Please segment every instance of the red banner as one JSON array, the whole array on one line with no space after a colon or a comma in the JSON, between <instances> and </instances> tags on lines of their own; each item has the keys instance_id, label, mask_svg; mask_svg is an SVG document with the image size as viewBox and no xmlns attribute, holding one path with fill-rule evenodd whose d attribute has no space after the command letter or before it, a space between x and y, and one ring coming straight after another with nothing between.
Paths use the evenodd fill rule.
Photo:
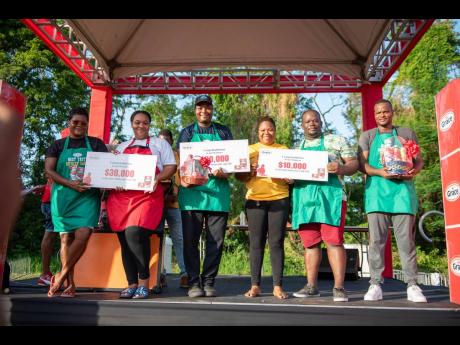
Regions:
<instances>
[{"instance_id":1,"label":"red banner","mask_svg":"<svg viewBox=\"0 0 460 345\"><path fill-rule=\"evenodd\" d=\"M460 304L460 197L460 92L460 78L452 81L437 94L436 99L436 108L439 148L441 163L441 170L446 236L447 250L449 269L450 301L454 303Z\"/></svg>"}]
</instances>

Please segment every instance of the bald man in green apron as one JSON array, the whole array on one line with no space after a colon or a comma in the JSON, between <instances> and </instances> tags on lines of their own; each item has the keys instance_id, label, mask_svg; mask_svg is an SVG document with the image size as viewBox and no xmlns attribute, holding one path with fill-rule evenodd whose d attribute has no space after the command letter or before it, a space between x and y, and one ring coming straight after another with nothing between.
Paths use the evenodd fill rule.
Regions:
<instances>
[{"instance_id":1,"label":"bald man in green apron","mask_svg":"<svg viewBox=\"0 0 460 345\"><path fill-rule=\"evenodd\" d=\"M202 296L213 297L217 295L214 285L221 259L230 203L230 190L228 180L229 176L220 169L214 171L205 185L190 187L180 187L178 198L182 218L183 230L184 260L189 279L189 285L188 296L193 298ZM228 127L212 122L213 105L212 100L208 95L201 95L195 98L195 113L197 121L181 131L177 145L178 149L180 142L194 142L209 141L232 140L232 135ZM204 223L206 223L206 248L202 272L200 266L199 241Z\"/></svg>"},{"instance_id":2,"label":"bald man in green apron","mask_svg":"<svg viewBox=\"0 0 460 345\"><path fill-rule=\"evenodd\" d=\"M426 302L426 298L417 284L417 270L414 223L418 205L413 179L423 167L423 162L420 152L413 160L413 168L403 175L392 174L383 166L380 156L380 151L387 142L397 146L402 145L397 137L417 142L417 138L412 129L392 126L393 112L392 104L387 100L381 99L374 106L374 115L378 127L362 133L359 142L360 169L367 174L365 189L365 211L368 217L369 229L369 253L370 287L363 299L369 301L383 300L381 285L383 281L382 273L384 269L384 253L390 224L392 224L398 248L405 280L407 284L407 297L410 302Z\"/></svg>"},{"instance_id":3,"label":"bald man in green apron","mask_svg":"<svg viewBox=\"0 0 460 345\"><path fill-rule=\"evenodd\" d=\"M292 229L297 230L305 248L305 262L308 282L302 289L294 293L294 297L304 298L321 296L317 287L317 280L320 264L322 259L321 242L326 242L328 256L334 277L333 302L348 302L348 296L344 288L344 284L346 261L346 252L344 246L344 230L346 210L346 197L340 175L352 175L358 170L358 162L355 151L350 146L344 138L338 135L323 133L321 117L317 111L311 109L304 112L302 116L302 127L305 137L300 146L300 150L324 151L328 152L328 181L322 182L296 180L292 195L293 210L292 215Z\"/></svg>"}]
</instances>

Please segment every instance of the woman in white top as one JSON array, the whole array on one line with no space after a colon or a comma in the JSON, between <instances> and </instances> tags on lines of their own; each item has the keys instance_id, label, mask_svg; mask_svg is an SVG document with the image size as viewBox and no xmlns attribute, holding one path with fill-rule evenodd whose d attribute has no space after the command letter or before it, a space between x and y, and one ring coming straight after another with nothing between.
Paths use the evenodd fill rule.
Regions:
<instances>
[{"instance_id":1,"label":"woman in white top","mask_svg":"<svg viewBox=\"0 0 460 345\"><path fill-rule=\"evenodd\" d=\"M112 230L117 233L121 245L122 259L128 283L128 287L121 292L120 298L147 298L149 294L149 286L150 236L161 222L164 202L162 185L158 182L169 178L176 172L176 161L171 147L168 142L163 139L151 137L149 131L151 116L147 111L135 111L131 117L131 124L134 134L134 138L120 144L114 153L156 155L158 156L155 172L155 180L146 179L145 183L155 184L152 192L148 192L133 190L125 190L121 188L111 191L107 201L107 211L109 223Z\"/></svg>"}]
</instances>

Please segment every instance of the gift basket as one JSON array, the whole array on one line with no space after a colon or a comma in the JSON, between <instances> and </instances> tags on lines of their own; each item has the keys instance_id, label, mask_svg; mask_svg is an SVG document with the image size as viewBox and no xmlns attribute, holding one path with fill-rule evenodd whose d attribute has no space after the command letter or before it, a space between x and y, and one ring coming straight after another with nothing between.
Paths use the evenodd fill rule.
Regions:
<instances>
[{"instance_id":1,"label":"gift basket","mask_svg":"<svg viewBox=\"0 0 460 345\"><path fill-rule=\"evenodd\" d=\"M181 185L185 187L203 185L207 183L209 179L209 175L210 167L211 160L207 157L201 157L195 158L191 155L189 155L188 159L184 161L183 165L180 168Z\"/></svg>"},{"instance_id":2,"label":"gift basket","mask_svg":"<svg viewBox=\"0 0 460 345\"><path fill-rule=\"evenodd\" d=\"M417 155L419 151L419 146L414 141L405 139L398 136L385 140L384 144L380 150L380 159L383 166L387 168L387 170L390 174L401 175L407 174L413 167L413 160Z\"/></svg>"}]
</instances>

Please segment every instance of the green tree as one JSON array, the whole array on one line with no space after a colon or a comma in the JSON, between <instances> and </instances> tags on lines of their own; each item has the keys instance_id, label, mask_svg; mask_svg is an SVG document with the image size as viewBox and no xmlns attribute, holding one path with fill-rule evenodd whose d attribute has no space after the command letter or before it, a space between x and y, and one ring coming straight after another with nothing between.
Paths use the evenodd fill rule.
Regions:
<instances>
[{"instance_id":1,"label":"green tree","mask_svg":"<svg viewBox=\"0 0 460 345\"><path fill-rule=\"evenodd\" d=\"M4 80L22 92L27 96L27 103L22 145L21 162L24 180L26 184L36 184L43 181L44 155L47 148L56 138L66 123L68 113L71 108L79 106L87 107L89 103L89 90L81 80L27 28L18 20L5 20L0 20L0 79Z\"/></svg>"}]
</instances>

